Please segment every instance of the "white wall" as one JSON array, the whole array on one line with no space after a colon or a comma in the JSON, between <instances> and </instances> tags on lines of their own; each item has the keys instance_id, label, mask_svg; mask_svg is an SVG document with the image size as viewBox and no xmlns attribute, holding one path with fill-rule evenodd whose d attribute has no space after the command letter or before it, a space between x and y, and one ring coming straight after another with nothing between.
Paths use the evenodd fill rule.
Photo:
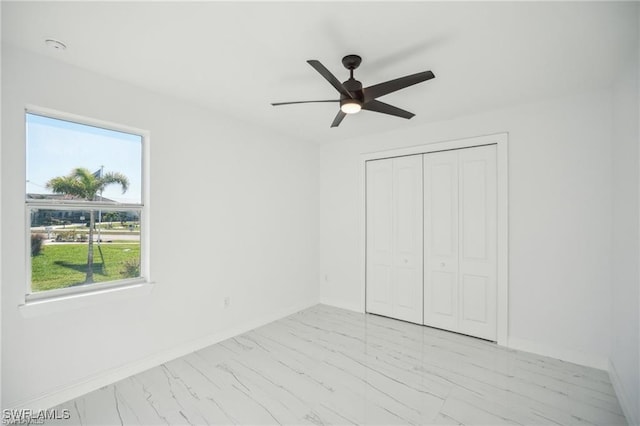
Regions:
<instances>
[{"instance_id":1,"label":"white wall","mask_svg":"<svg viewBox=\"0 0 640 426\"><path fill-rule=\"evenodd\" d=\"M51 60L3 46L2 57L2 323L2 386L4 407L15 406L128 364L216 333L242 328L317 302L318 250L318 148L302 141L294 141L202 108L159 95ZM25 266L24 159L24 105L31 104L149 130L151 134L151 267L155 288L152 294L34 318L24 318L17 307L24 299ZM231 296L231 308L223 310L223 297Z\"/></svg>"},{"instance_id":2,"label":"white wall","mask_svg":"<svg viewBox=\"0 0 640 426\"><path fill-rule=\"evenodd\" d=\"M629 65L623 69L616 82L613 92L613 223L612 246L612 313L610 370L619 398L629 420L633 424L640 424L640 303L640 274L638 261L640 257L639 238L639 193L640 189L639 158L639 113L638 56L637 51L629 57Z\"/></svg>"},{"instance_id":3,"label":"white wall","mask_svg":"<svg viewBox=\"0 0 640 426\"><path fill-rule=\"evenodd\" d=\"M499 110L443 122L410 127L395 132L323 145L320 152L320 260L321 301L358 310L362 305L362 281L360 263L363 249L359 244L359 235L363 218L359 217L360 181L358 162L361 153L502 132L509 132L509 341L512 346L606 369L609 352L611 236L611 96L609 91L598 91L577 96Z\"/></svg>"},{"instance_id":4,"label":"white wall","mask_svg":"<svg viewBox=\"0 0 640 426\"><path fill-rule=\"evenodd\" d=\"M2 383L2 344L2 317L1 313L2 299L2 244L0 242L0 383ZM0 241L2 241L2 210L0 207ZM0 406L0 410L4 408L2 396L2 386L0 385ZM0 136L2 131L2 118L2 106L0 102ZM2 58L0 54L0 82L2 81ZM0 23L2 18L2 2L0 2ZM0 160L0 178L2 175L2 163ZM2 85L0 84L0 99L2 99ZM2 188L0 183L0 201L2 198ZM0 33L0 47L2 42L1 30Z\"/></svg>"}]
</instances>

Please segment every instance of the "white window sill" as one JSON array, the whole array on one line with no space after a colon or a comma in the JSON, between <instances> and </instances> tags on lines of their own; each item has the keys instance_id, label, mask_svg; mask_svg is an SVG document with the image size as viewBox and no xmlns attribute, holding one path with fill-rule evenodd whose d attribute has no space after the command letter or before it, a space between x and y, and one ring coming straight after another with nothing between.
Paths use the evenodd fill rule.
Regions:
<instances>
[{"instance_id":1,"label":"white window sill","mask_svg":"<svg viewBox=\"0 0 640 426\"><path fill-rule=\"evenodd\" d=\"M109 288L101 290L91 291L49 298L28 301L17 307L23 317L30 318L77 309L114 301L149 295L153 290L155 284L148 282L143 282L122 286Z\"/></svg>"}]
</instances>

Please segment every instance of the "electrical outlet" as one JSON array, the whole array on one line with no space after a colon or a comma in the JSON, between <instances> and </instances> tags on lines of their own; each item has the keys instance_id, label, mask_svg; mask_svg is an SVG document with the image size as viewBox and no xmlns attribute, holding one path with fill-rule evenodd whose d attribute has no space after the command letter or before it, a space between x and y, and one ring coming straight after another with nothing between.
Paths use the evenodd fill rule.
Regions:
<instances>
[{"instance_id":1,"label":"electrical outlet","mask_svg":"<svg viewBox=\"0 0 640 426\"><path fill-rule=\"evenodd\" d=\"M228 308L230 305L230 297L228 296L224 298L224 308Z\"/></svg>"}]
</instances>

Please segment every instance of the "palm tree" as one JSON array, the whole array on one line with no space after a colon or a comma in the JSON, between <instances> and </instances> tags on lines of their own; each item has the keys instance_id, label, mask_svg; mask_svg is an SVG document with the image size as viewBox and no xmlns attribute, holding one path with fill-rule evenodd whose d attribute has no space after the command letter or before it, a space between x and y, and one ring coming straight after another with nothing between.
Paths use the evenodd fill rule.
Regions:
<instances>
[{"instance_id":1,"label":"palm tree","mask_svg":"<svg viewBox=\"0 0 640 426\"><path fill-rule=\"evenodd\" d=\"M97 195L103 191L108 185L117 184L121 186L123 195L128 190L129 184L128 178L123 174L116 172L112 172L96 174L92 173L87 169L78 167L73 170L69 175L56 177L52 178L46 183L46 187L55 193L71 195L89 201L95 201ZM94 210L90 210L90 220L88 244L88 248L87 269L85 283L93 283L93 236L95 224Z\"/></svg>"}]
</instances>

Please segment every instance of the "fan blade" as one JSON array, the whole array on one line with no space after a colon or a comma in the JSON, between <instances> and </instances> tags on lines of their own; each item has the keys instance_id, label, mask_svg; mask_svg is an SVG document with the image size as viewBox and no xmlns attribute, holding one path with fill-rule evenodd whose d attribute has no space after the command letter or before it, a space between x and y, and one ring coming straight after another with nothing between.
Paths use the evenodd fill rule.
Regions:
<instances>
[{"instance_id":1,"label":"fan blade","mask_svg":"<svg viewBox=\"0 0 640 426\"><path fill-rule=\"evenodd\" d=\"M366 102L385 95L428 80L436 77L431 71L425 71L385 82L375 85L363 89L364 95L364 101Z\"/></svg>"},{"instance_id":2,"label":"fan blade","mask_svg":"<svg viewBox=\"0 0 640 426\"><path fill-rule=\"evenodd\" d=\"M308 60L307 62L315 69L341 94L352 100L353 96L350 92L346 90L340 81L325 67L319 61L315 60Z\"/></svg>"},{"instance_id":3,"label":"fan blade","mask_svg":"<svg viewBox=\"0 0 640 426\"><path fill-rule=\"evenodd\" d=\"M396 107L382 102L377 100L372 100L367 102L362 105L362 109L392 115L403 118L407 119L411 119L415 114L405 110Z\"/></svg>"},{"instance_id":4,"label":"fan blade","mask_svg":"<svg viewBox=\"0 0 640 426\"><path fill-rule=\"evenodd\" d=\"M338 127L346 115L342 110L339 110L330 127L332 128L334 127Z\"/></svg>"},{"instance_id":5,"label":"fan blade","mask_svg":"<svg viewBox=\"0 0 640 426\"><path fill-rule=\"evenodd\" d=\"M271 103L272 106L277 106L293 104L314 103L336 102L340 102L340 100L316 100L314 101L299 101L285 102Z\"/></svg>"}]
</instances>

